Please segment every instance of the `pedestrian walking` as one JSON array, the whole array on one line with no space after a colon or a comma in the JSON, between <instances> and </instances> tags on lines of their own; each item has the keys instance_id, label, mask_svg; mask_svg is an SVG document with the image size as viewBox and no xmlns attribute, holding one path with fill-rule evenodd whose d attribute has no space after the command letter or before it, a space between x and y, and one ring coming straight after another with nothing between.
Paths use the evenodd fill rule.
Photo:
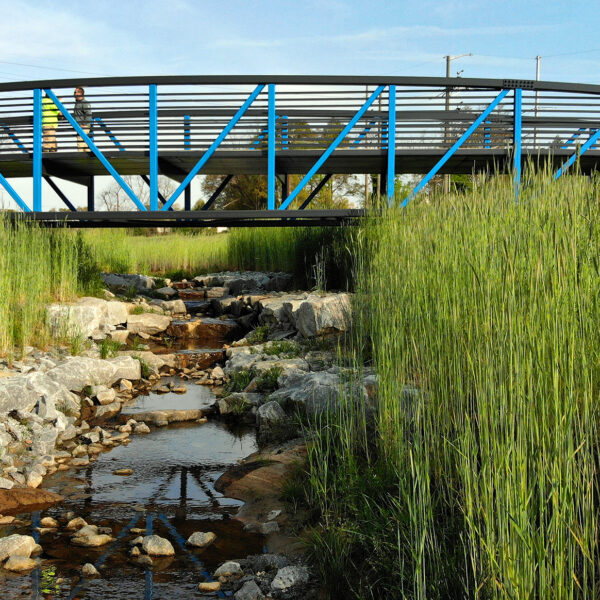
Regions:
<instances>
[{"instance_id":1,"label":"pedestrian walking","mask_svg":"<svg viewBox=\"0 0 600 600\"><path fill-rule=\"evenodd\" d=\"M42 100L42 120L43 142L43 152L56 152L57 148L56 137L56 133L60 111L47 93Z\"/></svg>"},{"instance_id":2,"label":"pedestrian walking","mask_svg":"<svg viewBox=\"0 0 600 600\"><path fill-rule=\"evenodd\" d=\"M75 102L73 113L74 118L85 134L89 136L91 130L92 120L92 111L90 103L85 98L85 90L81 87L77 87L74 92ZM79 134L77 137L77 147L79 152L84 152L88 150L87 144Z\"/></svg>"}]
</instances>

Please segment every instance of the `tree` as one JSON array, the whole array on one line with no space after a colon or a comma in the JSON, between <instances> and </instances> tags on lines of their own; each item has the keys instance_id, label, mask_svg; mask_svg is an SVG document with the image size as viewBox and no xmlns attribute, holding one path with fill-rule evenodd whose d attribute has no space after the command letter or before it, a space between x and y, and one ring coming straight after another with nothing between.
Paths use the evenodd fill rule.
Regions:
<instances>
[{"instance_id":1,"label":"tree","mask_svg":"<svg viewBox=\"0 0 600 600\"><path fill-rule=\"evenodd\" d=\"M118 211L132 209L132 201L119 184L115 181L112 181L99 195L99 200L108 211ZM124 176L123 178L139 199L146 208L150 209L150 192L149 187L140 176ZM168 199L175 189L175 183L170 178L161 175L158 179L158 187L160 192L164 198Z\"/></svg>"}]
</instances>

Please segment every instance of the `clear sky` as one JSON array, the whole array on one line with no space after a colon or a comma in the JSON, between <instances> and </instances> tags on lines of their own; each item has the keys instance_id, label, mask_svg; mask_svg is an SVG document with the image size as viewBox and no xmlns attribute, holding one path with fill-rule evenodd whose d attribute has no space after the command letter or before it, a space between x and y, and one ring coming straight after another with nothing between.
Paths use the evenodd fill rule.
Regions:
<instances>
[{"instance_id":1,"label":"clear sky","mask_svg":"<svg viewBox=\"0 0 600 600\"><path fill-rule=\"evenodd\" d=\"M0 39L0 78L4 80L48 78L81 74L116 75L161 74L325 74L442 75L444 71L443 55L469 53L475 55L456 62L452 72L464 69L463 76L534 78L536 54L542 56L542 78L546 80L599 82L600 49L598 3L594 1L520 0L387 0L297 0L145 0L99 0L95 2L31 0L0 0L3 27Z\"/></svg>"},{"instance_id":2,"label":"clear sky","mask_svg":"<svg viewBox=\"0 0 600 600\"><path fill-rule=\"evenodd\" d=\"M462 77L535 78L535 55L542 55L541 78L546 80L600 83L600 19L597 1L517 0L370 0L277 0L109 0L83 1L0 0L3 27L0 37L0 81L89 76L173 74L318 74L443 76L445 54L474 53L453 63L452 74L462 71Z\"/></svg>"}]
</instances>

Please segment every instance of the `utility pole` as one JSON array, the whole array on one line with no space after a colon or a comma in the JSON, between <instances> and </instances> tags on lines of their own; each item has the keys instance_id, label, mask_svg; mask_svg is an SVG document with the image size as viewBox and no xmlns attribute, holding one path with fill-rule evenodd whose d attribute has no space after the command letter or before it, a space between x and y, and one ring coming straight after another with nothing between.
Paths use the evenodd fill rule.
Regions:
<instances>
[{"instance_id":1,"label":"utility pole","mask_svg":"<svg viewBox=\"0 0 600 600\"><path fill-rule=\"evenodd\" d=\"M450 110L451 90L450 86L447 86L445 103L446 119L444 131L445 131L444 139L446 145L449 145L450 139L450 133L447 119L449 110ZM451 65L452 61L465 57L474 55L471 53L467 53L453 56L447 55L444 57L446 61L446 77L447 79L451 77ZM448 194L450 189L450 175L446 174L443 177L443 188L444 194Z\"/></svg>"},{"instance_id":2,"label":"utility pole","mask_svg":"<svg viewBox=\"0 0 600 600\"><path fill-rule=\"evenodd\" d=\"M535 94L535 98L534 115L536 119L536 125L534 128L534 147L537 146L537 128L538 106L538 91L536 90ZM536 81L540 81L541 63L541 56L536 56Z\"/></svg>"}]
</instances>

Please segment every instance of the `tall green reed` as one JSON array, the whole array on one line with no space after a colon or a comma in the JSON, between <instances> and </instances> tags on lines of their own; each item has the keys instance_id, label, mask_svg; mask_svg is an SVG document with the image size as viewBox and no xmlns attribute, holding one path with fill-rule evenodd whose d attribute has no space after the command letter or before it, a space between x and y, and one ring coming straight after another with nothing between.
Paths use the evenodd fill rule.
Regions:
<instances>
[{"instance_id":1,"label":"tall green reed","mask_svg":"<svg viewBox=\"0 0 600 600\"><path fill-rule=\"evenodd\" d=\"M598 319L600 312L597 290L600 284L598 198L595 183L575 175L548 187L538 178L515 204L511 182L497 177L467 196L451 196L444 202L417 201L406 210L394 210L364 227L357 245L357 290L353 354L357 365L370 360L380 379L374 419L370 420L360 402L344 397L340 411L326 422L310 451L312 500L322 506L322 527L315 530L314 550L327 571L335 572L337 590L344 579L356 598L593 598L598 596L596 515L597 403L600 387Z\"/></svg>"}]
</instances>

